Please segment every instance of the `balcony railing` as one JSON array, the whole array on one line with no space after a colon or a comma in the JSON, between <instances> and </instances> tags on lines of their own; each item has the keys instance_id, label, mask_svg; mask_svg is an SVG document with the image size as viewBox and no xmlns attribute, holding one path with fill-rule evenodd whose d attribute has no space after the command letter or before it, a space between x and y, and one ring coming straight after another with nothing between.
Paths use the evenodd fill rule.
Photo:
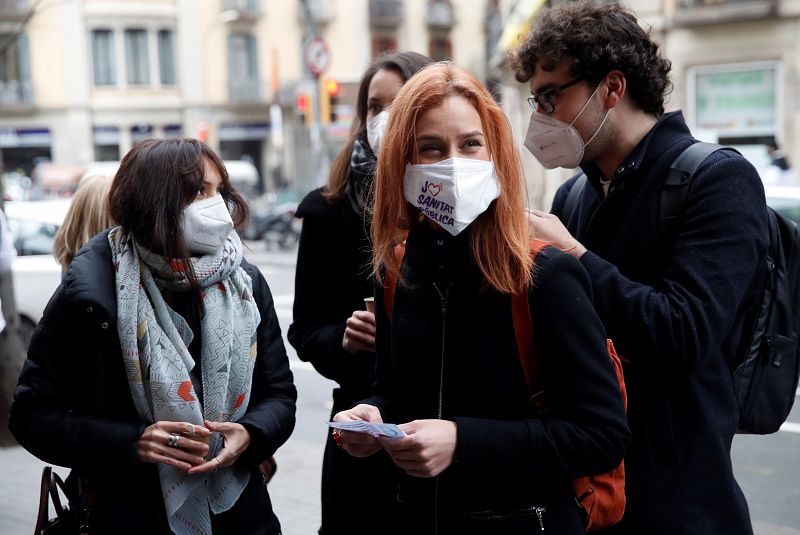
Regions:
<instances>
[{"instance_id":1,"label":"balcony railing","mask_svg":"<svg viewBox=\"0 0 800 535\"><path fill-rule=\"evenodd\" d=\"M34 104L32 82L28 81L11 80L5 81L0 80L0 107L10 107L31 106Z\"/></svg>"},{"instance_id":2,"label":"balcony railing","mask_svg":"<svg viewBox=\"0 0 800 535\"><path fill-rule=\"evenodd\" d=\"M673 23L680 26L686 26L705 25L744 20L750 20L767 18L775 16L777 12L777 0L677 0L676 10L673 16Z\"/></svg>"},{"instance_id":3,"label":"balcony railing","mask_svg":"<svg viewBox=\"0 0 800 535\"><path fill-rule=\"evenodd\" d=\"M375 27L395 27L401 24L403 20L403 3L399 0L370 0L369 4L370 24Z\"/></svg>"},{"instance_id":4,"label":"balcony railing","mask_svg":"<svg viewBox=\"0 0 800 535\"><path fill-rule=\"evenodd\" d=\"M27 13L30 7L29 0L0 0L0 20L10 20L15 21L23 19Z\"/></svg>"},{"instance_id":5,"label":"balcony railing","mask_svg":"<svg viewBox=\"0 0 800 535\"><path fill-rule=\"evenodd\" d=\"M311 19L314 24L324 24L330 22L334 17L335 9L330 0L304 0L307 2ZM305 20L303 3L298 2L298 14L301 21Z\"/></svg>"},{"instance_id":6,"label":"balcony railing","mask_svg":"<svg viewBox=\"0 0 800 535\"><path fill-rule=\"evenodd\" d=\"M237 11L242 19L254 19L260 17L262 13L259 0L225 0L225 10Z\"/></svg>"},{"instance_id":7,"label":"balcony railing","mask_svg":"<svg viewBox=\"0 0 800 535\"><path fill-rule=\"evenodd\" d=\"M426 15L426 20L427 24L430 28L443 29L450 29L453 25L455 21L453 6L449 0L429 0Z\"/></svg>"},{"instance_id":8,"label":"balcony railing","mask_svg":"<svg viewBox=\"0 0 800 535\"><path fill-rule=\"evenodd\" d=\"M259 79L233 79L228 82L229 101L236 104L257 102L261 102L260 85Z\"/></svg>"}]
</instances>

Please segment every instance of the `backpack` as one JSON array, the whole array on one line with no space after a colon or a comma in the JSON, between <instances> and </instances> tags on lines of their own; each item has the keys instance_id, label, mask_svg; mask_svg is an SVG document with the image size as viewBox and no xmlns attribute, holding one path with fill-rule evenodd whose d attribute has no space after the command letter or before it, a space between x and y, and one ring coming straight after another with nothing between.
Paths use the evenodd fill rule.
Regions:
<instances>
[{"instance_id":1,"label":"backpack","mask_svg":"<svg viewBox=\"0 0 800 535\"><path fill-rule=\"evenodd\" d=\"M770 434L779 430L791 411L800 376L800 353L797 348L800 325L800 232L796 224L767 206L769 230L769 246L763 276L763 288L758 299L756 313L751 330L742 342L742 350L730 364L739 410L738 433ZM661 193L659 222L662 230L669 233L675 233L690 184L697 170L707 157L719 150L738 152L731 148L713 144L698 142L685 149L671 165ZM565 201L562 221L567 221L585 187L586 175L582 174L575 182Z\"/></svg>"},{"instance_id":2,"label":"backpack","mask_svg":"<svg viewBox=\"0 0 800 535\"><path fill-rule=\"evenodd\" d=\"M625 494L625 477L624 460L616 468L607 473L572 479L571 484L577 505L583 518L587 533L612 526L620 521L624 513L626 501ZM532 320L527 292L512 294L512 318L519 359L531 394L530 400L538 415L547 410L546 391L541 382L538 357L532 334ZM621 361L615 350L611 340L606 340L609 356L614 366L624 405L627 410L627 399ZM387 273L384 283L384 300L387 317L391 320L397 281L396 277ZM533 259L548 243L536 240L530 244L531 254ZM395 249L395 255L401 265L405 250L405 244L400 244Z\"/></svg>"}]
</instances>

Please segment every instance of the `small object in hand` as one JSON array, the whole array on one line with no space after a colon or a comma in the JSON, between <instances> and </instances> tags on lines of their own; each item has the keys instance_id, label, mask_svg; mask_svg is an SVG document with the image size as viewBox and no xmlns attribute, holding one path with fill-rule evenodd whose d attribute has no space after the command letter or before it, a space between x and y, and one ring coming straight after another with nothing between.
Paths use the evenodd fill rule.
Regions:
<instances>
[{"instance_id":1,"label":"small object in hand","mask_svg":"<svg viewBox=\"0 0 800 535\"><path fill-rule=\"evenodd\" d=\"M343 440L341 435L341 431L335 428L332 432L332 437L334 441L339 448L343 448Z\"/></svg>"},{"instance_id":2,"label":"small object in hand","mask_svg":"<svg viewBox=\"0 0 800 535\"><path fill-rule=\"evenodd\" d=\"M366 310L369 312L374 313L374 297L366 297L364 299Z\"/></svg>"},{"instance_id":3,"label":"small object in hand","mask_svg":"<svg viewBox=\"0 0 800 535\"><path fill-rule=\"evenodd\" d=\"M171 447L178 447L178 441L180 437L181 436L175 433L171 433L168 440L167 445Z\"/></svg>"}]
</instances>

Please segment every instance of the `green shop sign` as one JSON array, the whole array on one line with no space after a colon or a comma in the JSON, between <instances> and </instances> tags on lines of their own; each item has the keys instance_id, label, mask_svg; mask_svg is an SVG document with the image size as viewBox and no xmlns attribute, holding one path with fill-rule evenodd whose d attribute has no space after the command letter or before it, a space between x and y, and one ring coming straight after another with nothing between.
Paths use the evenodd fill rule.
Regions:
<instances>
[{"instance_id":1,"label":"green shop sign","mask_svg":"<svg viewBox=\"0 0 800 535\"><path fill-rule=\"evenodd\" d=\"M696 76L696 87L695 104L696 126L702 129L743 133L775 128L776 118L776 71L774 67L742 70L728 72L698 72Z\"/></svg>"}]
</instances>

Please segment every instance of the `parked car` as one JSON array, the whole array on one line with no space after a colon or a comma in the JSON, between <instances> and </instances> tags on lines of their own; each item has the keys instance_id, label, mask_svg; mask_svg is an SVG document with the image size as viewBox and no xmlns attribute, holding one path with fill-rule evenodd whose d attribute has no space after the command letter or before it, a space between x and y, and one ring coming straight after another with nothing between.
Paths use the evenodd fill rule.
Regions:
<instances>
[{"instance_id":1,"label":"parked car","mask_svg":"<svg viewBox=\"0 0 800 535\"><path fill-rule=\"evenodd\" d=\"M786 217L800 224L800 187L794 186L765 186L765 192L767 203L774 209Z\"/></svg>"},{"instance_id":2,"label":"parked car","mask_svg":"<svg viewBox=\"0 0 800 535\"><path fill-rule=\"evenodd\" d=\"M41 317L45 307L61 280L61 268L52 254L53 239L64 218L71 202L70 198L44 201L14 201L5 203L5 212L18 256L13 262L12 269L16 306L21 320L22 335L27 346L34 329Z\"/></svg>"}]
</instances>

